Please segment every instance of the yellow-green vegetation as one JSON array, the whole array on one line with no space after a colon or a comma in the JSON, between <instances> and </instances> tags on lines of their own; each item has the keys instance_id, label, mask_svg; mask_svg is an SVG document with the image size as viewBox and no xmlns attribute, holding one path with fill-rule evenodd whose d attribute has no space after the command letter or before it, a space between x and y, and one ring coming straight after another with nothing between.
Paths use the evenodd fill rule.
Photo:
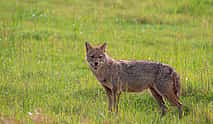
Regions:
<instances>
[{"instance_id":1,"label":"yellow-green vegetation","mask_svg":"<svg viewBox=\"0 0 213 124\"><path fill-rule=\"evenodd\" d=\"M198 124L213 123L213 0L0 0L0 123L12 122L29 123L61 123L65 124L88 123L118 123L122 124L141 123L165 123L169 124L182 123L193 123ZM116 59L142 60L151 60L166 63L174 67L180 75L182 88L180 99L184 106L184 114L182 119L178 119L178 110L167 102L168 110L165 116L161 120L160 115L160 108L148 91L141 94L122 93L119 107L119 113L108 113L107 108L107 99L105 92L89 69L88 65L85 59L85 49L84 40L92 44L102 44L105 40L108 44L107 52L110 56Z\"/></svg>"}]
</instances>

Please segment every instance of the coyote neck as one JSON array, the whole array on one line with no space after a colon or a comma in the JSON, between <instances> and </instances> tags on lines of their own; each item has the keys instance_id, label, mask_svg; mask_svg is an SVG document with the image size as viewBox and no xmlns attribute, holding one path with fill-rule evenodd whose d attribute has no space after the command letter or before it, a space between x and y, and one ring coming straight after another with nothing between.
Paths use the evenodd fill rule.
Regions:
<instances>
[{"instance_id":1,"label":"coyote neck","mask_svg":"<svg viewBox=\"0 0 213 124\"><path fill-rule=\"evenodd\" d=\"M106 54L105 53L106 58L106 62L107 61L105 66L107 69L107 67L112 65L116 63L117 63L117 61L113 59L109 56Z\"/></svg>"}]
</instances>

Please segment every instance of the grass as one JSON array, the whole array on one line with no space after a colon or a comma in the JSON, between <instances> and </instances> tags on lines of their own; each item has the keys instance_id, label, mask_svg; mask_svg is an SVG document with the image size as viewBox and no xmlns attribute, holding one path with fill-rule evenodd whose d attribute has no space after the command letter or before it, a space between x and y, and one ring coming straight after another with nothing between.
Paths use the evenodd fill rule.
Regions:
<instances>
[{"instance_id":1,"label":"grass","mask_svg":"<svg viewBox=\"0 0 213 124\"><path fill-rule=\"evenodd\" d=\"M136 0L132 1L124 0L86 0L82 1L76 0L64 0L60 1L54 0L39 1L35 0L0 0L0 123L86 123L128 123L193 123L197 124L204 123L213 123L213 36L213 4L212 0L205 0L201 1L193 0L178 0L144 1ZM140 59L156 61L166 63L174 67L180 75L182 88L180 98L184 106L184 116L180 121L178 118L178 111L168 103L169 109L166 115L161 120L159 117L161 110L148 91L138 94L123 93L119 105L119 113L108 114L107 109L107 98L103 89L90 71L85 58L85 50L84 41L88 41L92 44L100 44L107 40L108 46L107 51L114 59L127 59L131 60Z\"/></svg>"}]
</instances>

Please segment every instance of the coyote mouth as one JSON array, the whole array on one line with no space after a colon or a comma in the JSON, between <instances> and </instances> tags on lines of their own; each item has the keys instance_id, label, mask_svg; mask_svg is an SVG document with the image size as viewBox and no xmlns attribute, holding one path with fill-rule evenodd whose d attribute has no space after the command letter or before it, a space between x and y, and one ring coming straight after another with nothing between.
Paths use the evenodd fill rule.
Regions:
<instances>
[{"instance_id":1,"label":"coyote mouth","mask_svg":"<svg viewBox=\"0 0 213 124\"><path fill-rule=\"evenodd\" d=\"M93 70L97 71L98 67L94 66L92 64L90 65Z\"/></svg>"},{"instance_id":2,"label":"coyote mouth","mask_svg":"<svg viewBox=\"0 0 213 124\"><path fill-rule=\"evenodd\" d=\"M92 69L96 70L99 68L95 67Z\"/></svg>"}]
</instances>

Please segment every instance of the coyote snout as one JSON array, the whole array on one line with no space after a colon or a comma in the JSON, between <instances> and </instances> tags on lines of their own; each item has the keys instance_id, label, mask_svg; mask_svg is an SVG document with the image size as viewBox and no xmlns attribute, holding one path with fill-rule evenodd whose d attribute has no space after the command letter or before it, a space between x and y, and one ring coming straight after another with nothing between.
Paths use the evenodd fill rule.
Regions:
<instances>
[{"instance_id":1,"label":"coyote snout","mask_svg":"<svg viewBox=\"0 0 213 124\"><path fill-rule=\"evenodd\" d=\"M153 96L160 106L162 111L161 116L165 115L165 108L166 108L163 97L165 98L179 109L179 116L181 119L182 113L182 105L179 100L180 90L180 80L179 76L173 68L168 65L149 61L137 61L115 60L109 57L106 52L106 43L100 46L95 47L86 42L86 52L87 60L90 66L90 68L98 80L104 88L108 97L109 101L109 110L112 111L112 104L118 112L118 105L120 96L122 91L133 92L141 92L146 89L150 90Z\"/></svg>"}]
</instances>

